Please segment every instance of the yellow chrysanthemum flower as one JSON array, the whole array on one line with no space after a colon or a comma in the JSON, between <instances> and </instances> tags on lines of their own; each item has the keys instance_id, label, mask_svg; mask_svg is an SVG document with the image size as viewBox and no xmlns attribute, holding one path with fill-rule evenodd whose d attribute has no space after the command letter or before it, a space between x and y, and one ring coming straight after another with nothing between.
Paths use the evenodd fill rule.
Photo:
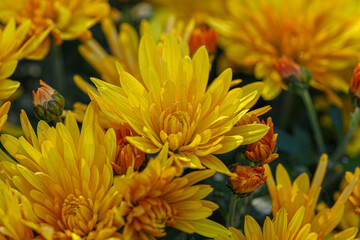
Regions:
<instances>
[{"instance_id":1,"label":"yellow chrysanthemum flower","mask_svg":"<svg viewBox=\"0 0 360 240\"><path fill-rule=\"evenodd\" d=\"M207 237L213 237L219 234L229 234L228 230L220 224L207 219L218 207L215 203L203 199L213 190L211 186L203 184L197 185L193 185L198 182L210 177L216 172L212 170L204 170L196 171L177 178L178 172L175 166L171 166L164 167L160 164L168 159L167 149L165 147L157 158L150 160L146 168L141 172L136 172L129 170L126 175L120 177L116 177L114 181L114 186L123 197L125 207L121 209L120 214L125 218L125 223L122 233L125 240L155 240L155 237L161 237L166 235L165 226L169 226L180 230L187 233L197 233Z\"/></svg>"},{"instance_id":2,"label":"yellow chrysanthemum flower","mask_svg":"<svg viewBox=\"0 0 360 240\"><path fill-rule=\"evenodd\" d=\"M55 128L42 121L38 122L37 136L30 124L25 113L21 113L21 123L26 137L15 138L9 135L1 135L1 141L6 150L15 158L17 162L9 160L0 162L0 168L10 180L12 185L30 201L23 206L25 217L29 225L47 239L105 239L116 234L117 229L122 226L122 219L113 213L113 208L120 204L121 197L113 187L113 172L110 162L115 157L116 141L115 132L111 129L104 133L97 121L97 111L94 104L90 104L80 133L75 119L72 114L68 113L64 123L58 123Z\"/></svg>"},{"instance_id":3,"label":"yellow chrysanthemum flower","mask_svg":"<svg viewBox=\"0 0 360 240\"><path fill-rule=\"evenodd\" d=\"M106 17L101 21L101 26L111 53L110 55L99 43L95 38L85 39L79 47L79 52L83 57L100 75L103 81L120 86L119 77L116 65L117 63L124 70L128 72L143 83L141 77L138 60L140 37L136 30L129 23L122 23L118 30L114 21L110 17ZM166 33L170 33L177 38L183 40L182 51L188 55L189 49L186 43L194 26L194 21L190 21L187 25L182 21L177 19L173 16L161 12L155 14L150 21L143 20L140 25L140 34L149 33L157 40L161 42L161 36ZM96 88L79 76L75 74L74 81L83 92L87 93L88 89L97 92ZM78 121L81 122L86 105L81 103L75 103L73 107L75 115ZM103 127L116 127L113 122L105 116L101 117ZM119 126L115 128L121 128Z\"/></svg>"},{"instance_id":4,"label":"yellow chrysanthemum flower","mask_svg":"<svg viewBox=\"0 0 360 240\"><path fill-rule=\"evenodd\" d=\"M319 239L316 233L311 231L311 225L308 223L302 227L302 223L305 211L305 207L301 206L296 212L293 217L289 219L285 208L281 208L276 214L276 215L272 222L268 216L265 221L263 227L263 231L254 218L247 215L245 218L245 226L244 228L245 234L234 228L230 227L229 229L233 235L229 236L222 235L215 237L215 240L286 240L315 240ZM352 228L326 239L331 240L350 240L354 239L358 228Z\"/></svg>"},{"instance_id":5,"label":"yellow chrysanthemum flower","mask_svg":"<svg viewBox=\"0 0 360 240\"><path fill-rule=\"evenodd\" d=\"M30 28L30 21L25 21L20 25L16 27L14 19L10 19L10 21L4 26L0 26L0 100L4 100L10 97L16 90L20 86L19 82L8 79L14 72L17 66L19 60L24 58L33 59L38 59L41 54L37 49L42 43L48 34L51 29L48 29L42 33L39 37L35 38L35 37L30 38L27 36Z\"/></svg>"},{"instance_id":6,"label":"yellow chrysanthemum flower","mask_svg":"<svg viewBox=\"0 0 360 240\"><path fill-rule=\"evenodd\" d=\"M313 78L310 84L314 87L326 92L334 103L341 104L340 100L333 91L347 92L352 69L354 68L359 58L360 46L359 23L359 6L357 1L350 0L332 1L313 0L315 1L301 0L297 1L267 0L250 1L242 0L230 0L225 2L227 9L226 17L210 19L211 25L219 32L219 41L225 51L225 55L230 62L238 66L244 71L253 72L257 78L265 80L265 87L263 93L263 97L268 100L275 98L286 87L274 67L276 60L284 56L310 71Z\"/></svg>"},{"instance_id":7,"label":"yellow chrysanthemum flower","mask_svg":"<svg viewBox=\"0 0 360 240\"><path fill-rule=\"evenodd\" d=\"M229 90L232 78L232 73L230 69L225 70L208 88L207 85L210 67L209 57L205 47L201 47L194 55L192 59L188 56L181 57L181 45L172 35L166 35L164 43L157 46L149 34L145 34L141 40L139 48L139 66L144 85L138 80L128 73L119 69L121 88L96 79L92 79L98 89L100 96L94 93L90 94L98 103L103 112L114 121L121 122L126 121L141 137L126 137L128 141L136 147L146 153L153 154L159 152L163 147L168 146L171 159L168 164L174 162L178 166L184 166L192 168L202 168L207 167L223 173L230 174L226 166L212 154L221 154L232 150L243 144L249 144L263 137L268 132L268 126L261 124L253 124L234 127L235 123L254 105L260 94L262 87L262 83L256 83L240 88Z\"/></svg>"},{"instance_id":8,"label":"yellow chrysanthemum flower","mask_svg":"<svg viewBox=\"0 0 360 240\"><path fill-rule=\"evenodd\" d=\"M340 231L348 229L354 227L358 228L360 225L360 216L355 213L352 204L348 200L345 205L343 218L342 219L339 224L336 228L331 234L335 234ZM340 196L342 190L344 190L348 184L345 178L347 177L344 177L341 181L340 183L339 190L334 193L334 200L336 201ZM317 206L317 211L321 211L323 209L328 207L324 202L320 202ZM360 234L358 233L357 237L360 237Z\"/></svg>"},{"instance_id":9,"label":"yellow chrysanthemum flower","mask_svg":"<svg viewBox=\"0 0 360 240\"><path fill-rule=\"evenodd\" d=\"M109 13L110 8L107 0L55 0L51 1L45 0L17 0L13 1L0 1L0 21L7 22L10 18L14 17L17 23L22 23L31 19L31 36L39 36L39 34L49 27L52 27L52 36L54 37L57 44L61 44L62 40L73 40L90 33L88 33L88 29L98 22ZM42 47L43 51L47 53L50 46L49 37L46 42Z\"/></svg>"},{"instance_id":10,"label":"yellow chrysanthemum flower","mask_svg":"<svg viewBox=\"0 0 360 240\"><path fill-rule=\"evenodd\" d=\"M317 240L317 233L310 233L310 224L306 224L305 226L301 226L302 221L304 217L305 208L301 207L296 211L295 215L288 220L286 209L282 208L277 212L273 221L272 222L268 216L266 219L263 226L263 231L254 218L248 215L245 218L245 225L244 227L245 235L238 230L231 227L230 230L232 234L231 236L224 236L224 235L216 237L215 240L271 240L275 239L280 240L296 240L300 239L307 240Z\"/></svg>"},{"instance_id":11,"label":"yellow chrysanthemum flower","mask_svg":"<svg viewBox=\"0 0 360 240\"><path fill-rule=\"evenodd\" d=\"M0 196L0 240L6 240L10 239L15 240L34 239L34 235L32 229L29 227L27 227L24 221L21 206L21 202L17 193L9 186L0 180L0 189L1 193Z\"/></svg>"},{"instance_id":12,"label":"yellow chrysanthemum flower","mask_svg":"<svg viewBox=\"0 0 360 240\"><path fill-rule=\"evenodd\" d=\"M315 210L318 200L321 188L321 185L325 175L328 160L327 155L323 154L320 159L318 166L314 175L312 183L310 184L309 176L305 173L302 174L291 183L290 177L284 167L280 163L278 166L276 172L276 185L270 169L268 165L265 165L268 177L266 182L269 190L272 201L272 208L274 216L283 206L285 208L288 215L288 220L292 218L298 209L303 206L305 207L304 217L302 222L302 226L310 222L311 226L311 231L317 233L319 239L322 239L335 229L341 220L344 213L344 206L356 184L357 183L358 175L353 179L343 191L332 208L328 208L322 209L319 213L315 214Z\"/></svg>"}]
</instances>

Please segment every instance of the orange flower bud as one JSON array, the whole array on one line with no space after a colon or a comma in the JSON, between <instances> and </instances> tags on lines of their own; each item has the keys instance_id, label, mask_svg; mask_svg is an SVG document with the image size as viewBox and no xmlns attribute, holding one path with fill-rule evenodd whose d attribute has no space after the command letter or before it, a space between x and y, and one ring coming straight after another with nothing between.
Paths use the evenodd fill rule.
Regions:
<instances>
[{"instance_id":1,"label":"orange flower bud","mask_svg":"<svg viewBox=\"0 0 360 240\"><path fill-rule=\"evenodd\" d=\"M274 127L271 116L267 120L267 124L263 121L260 123L265 124L269 127L269 130L267 134L261 139L256 142L253 143L246 146L245 157L246 155L247 159L257 164L266 164L278 158L278 154L276 153L272 153L275 151L277 138L278 134L274 134Z\"/></svg>"},{"instance_id":2,"label":"orange flower bud","mask_svg":"<svg viewBox=\"0 0 360 240\"><path fill-rule=\"evenodd\" d=\"M128 168L132 166L134 170L140 170L144 163L146 158L145 153L141 151L135 147L130 144L126 139L127 136L138 136L134 130L127 124L123 124L121 128L116 130L117 142L117 151L115 161L111 163L114 169L117 174L121 175L125 174Z\"/></svg>"},{"instance_id":3,"label":"orange flower bud","mask_svg":"<svg viewBox=\"0 0 360 240\"><path fill-rule=\"evenodd\" d=\"M238 194L242 197L246 197L250 195L254 191L264 183L267 177L264 173L265 169L263 166L259 167L245 166L238 163L230 165L230 170L234 174L228 177L228 186L233 192Z\"/></svg>"},{"instance_id":4,"label":"orange flower bud","mask_svg":"<svg viewBox=\"0 0 360 240\"><path fill-rule=\"evenodd\" d=\"M356 105L359 106L360 100L359 101L360 93L360 64L359 62L354 70L350 85L350 93L353 98Z\"/></svg>"},{"instance_id":5,"label":"orange flower bud","mask_svg":"<svg viewBox=\"0 0 360 240\"><path fill-rule=\"evenodd\" d=\"M302 74L301 72L301 68L295 63L288 58L287 57L283 57L276 60L273 65L276 71L278 72L282 79L287 79L293 76L297 78L298 79L300 79Z\"/></svg>"},{"instance_id":6,"label":"orange flower bud","mask_svg":"<svg viewBox=\"0 0 360 240\"><path fill-rule=\"evenodd\" d=\"M64 97L54 89L41 80L40 81L40 85L43 86L39 88L36 93L33 90L33 103L35 115L41 120L48 122L53 121L58 122L62 114L65 102Z\"/></svg>"},{"instance_id":7,"label":"orange flower bud","mask_svg":"<svg viewBox=\"0 0 360 240\"><path fill-rule=\"evenodd\" d=\"M311 75L309 71L305 69L300 68L300 66L293 62L293 61L286 57L282 57L274 61L273 66L277 72L278 72L282 80L287 84L291 83L295 84L302 83L308 84L311 78Z\"/></svg>"},{"instance_id":8,"label":"orange flower bud","mask_svg":"<svg viewBox=\"0 0 360 240\"><path fill-rule=\"evenodd\" d=\"M213 53L216 51L217 45L217 34L215 30L210 28L206 25L205 24L198 27L195 27L190 36L189 41L190 54L192 55L204 44L206 48L209 53Z\"/></svg>"}]
</instances>

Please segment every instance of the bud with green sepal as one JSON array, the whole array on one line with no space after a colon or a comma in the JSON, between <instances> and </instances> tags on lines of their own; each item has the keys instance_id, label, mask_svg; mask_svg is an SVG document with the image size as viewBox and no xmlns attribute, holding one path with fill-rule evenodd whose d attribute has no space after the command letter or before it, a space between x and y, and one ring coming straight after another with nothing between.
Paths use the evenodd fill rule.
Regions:
<instances>
[{"instance_id":1,"label":"bud with green sepal","mask_svg":"<svg viewBox=\"0 0 360 240\"><path fill-rule=\"evenodd\" d=\"M49 122L53 121L54 123L61 121L61 118L63 111L65 103L63 96L54 89L41 80L40 81L41 87L36 91L38 92L33 91L33 101L34 111L37 118L44 121Z\"/></svg>"}]
</instances>

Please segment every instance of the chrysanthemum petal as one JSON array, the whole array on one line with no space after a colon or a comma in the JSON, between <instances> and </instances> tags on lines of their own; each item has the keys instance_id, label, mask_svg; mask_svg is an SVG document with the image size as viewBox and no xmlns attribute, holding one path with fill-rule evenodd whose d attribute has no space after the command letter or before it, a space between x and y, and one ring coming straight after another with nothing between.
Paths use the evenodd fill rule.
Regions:
<instances>
[{"instance_id":1,"label":"chrysanthemum petal","mask_svg":"<svg viewBox=\"0 0 360 240\"><path fill-rule=\"evenodd\" d=\"M195 227L195 232L204 236L212 238L218 235L218 234L229 235L231 234L228 230L220 224L213 221L207 219L203 219L203 220L192 221L188 221Z\"/></svg>"},{"instance_id":2,"label":"chrysanthemum petal","mask_svg":"<svg viewBox=\"0 0 360 240\"><path fill-rule=\"evenodd\" d=\"M242 143L243 145L247 145L257 141L263 137L265 136L269 129L268 125L262 124L244 124L246 125L237 126L230 130L226 135L230 136L231 135L239 135L243 137L244 139Z\"/></svg>"},{"instance_id":3,"label":"chrysanthemum petal","mask_svg":"<svg viewBox=\"0 0 360 240\"><path fill-rule=\"evenodd\" d=\"M147 153L151 154L159 152L160 148L154 145L152 141L148 139L141 137L137 137L133 136L135 137L127 137L126 139L132 144L142 151Z\"/></svg>"},{"instance_id":4,"label":"chrysanthemum petal","mask_svg":"<svg viewBox=\"0 0 360 240\"><path fill-rule=\"evenodd\" d=\"M221 160L216 157L212 155L209 155L202 157L202 164L211 169L216 171L227 175L231 174L231 173L224 163Z\"/></svg>"}]
</instances>

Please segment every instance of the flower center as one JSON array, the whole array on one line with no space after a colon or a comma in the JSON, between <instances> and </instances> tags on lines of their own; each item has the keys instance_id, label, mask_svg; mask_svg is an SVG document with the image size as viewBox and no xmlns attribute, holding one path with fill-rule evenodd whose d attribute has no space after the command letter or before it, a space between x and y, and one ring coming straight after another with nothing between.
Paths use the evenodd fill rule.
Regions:
<instances>
[{"instance_id":1,"label":"flower center","mask_svg":"<svg viewBox=\"0 0 360 240\"><path fill-rule=\"evenodd\" d=\"M136 206L132 210L132 211L127 217L127 221L129 222L133 221L133 224L139 227L140 231L144 232L150 235L157 237L161 237L166 235L165 228L167 226L172 226L176 223L173 217L176 213L176 210L168 204L168 203L161 199L155 198L149 198L142 201Z\"/></svg>"},{"instance_id":2,"label":"flower center","mask_svg":"<svg viewBox=\"0 0 360 240\"><path fill-rule=\"evenodd\" d=\"M182 112L176 112L172 114L169 114L165 119L164 126L164 130L169 134L175 134L179 132L182 132L185 124L186 124L186 121L184 117Z\"/></svg>"},{"instance_id":3,"label":"flower center","mask_svg":"<svg viewBox=\"0 0 360 240\"><path fill-rule=\"evenodd\" d=\"M63 230L69 230L81 236L87 235L93 228L95 224L97 219L93 219L93 214L89 204L83 196L77 197L70 193L64 201L61 211L62 217L62 226Z\"/></svg>"},{"instance_id":4,"label":"flower center","mask_svg":"<svg viewBox=\"0 0 360 240\"><path fill-rule=\"evenodd\" d=\"M160 122L162 129L160 132L160 137L163 143L169 142L169 147L172 151L176 151L180 147L187 143L191 137L191 131L189 131L190 123L190 117L188 113L183 111L175 111L166 115L166 112L163 112L160 117Z\"/></svg>"}]
</instances>

